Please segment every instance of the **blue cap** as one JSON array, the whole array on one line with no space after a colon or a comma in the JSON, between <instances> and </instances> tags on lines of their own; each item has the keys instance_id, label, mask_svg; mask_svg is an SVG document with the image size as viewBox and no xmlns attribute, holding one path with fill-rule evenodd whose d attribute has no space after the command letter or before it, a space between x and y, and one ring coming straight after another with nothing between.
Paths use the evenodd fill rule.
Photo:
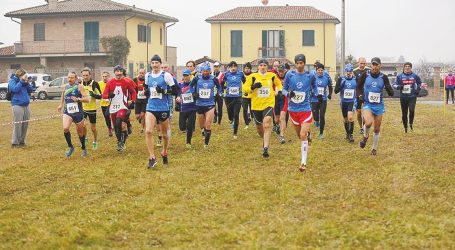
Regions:
<instances>
[{"instance_id":1,"label":"blue cap","mask_svg":"<svg viewBox=\"0 0 455 250\"><path fill-rule=\"evenodd\" d=\"M191 73L192 72L188 69L184 69L182 75L186 76L184 75L190 75Z\"/></svg>"},{"instance_id":2,"label":"blue cap","mask_svg":"<svg viewBox=\"0 0 455 250\"><path fill-rule=\"evenodd\" d=\"M209 63L207 63L209 62L205 63L201 66L200 70L201 68L201 71L206 70L211 71L211 68Z\"/></svg>"},{"instance_id":3,"label":"blue cap","mask_svg":"<svg viewBox=\"0 0 455 250\"><path fill-rule=\"evenodd\" d=\"M345 70L347 72L352 72L353 70L353 65L349 63L347 65L346 63Z\"/></svg>"}]
</instances>

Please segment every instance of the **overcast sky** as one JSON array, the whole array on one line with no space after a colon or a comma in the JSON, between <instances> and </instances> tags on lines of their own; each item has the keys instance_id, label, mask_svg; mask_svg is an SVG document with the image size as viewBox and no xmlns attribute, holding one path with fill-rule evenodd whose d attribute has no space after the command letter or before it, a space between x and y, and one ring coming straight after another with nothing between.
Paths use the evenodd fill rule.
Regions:
<instances>
[{"instance_id":1,"label":"overcast sky","mask_svg":"<svg viewBox=\"0 0 455 250\"><path fill-rule=\"evenodd\" d=\"M356 57L363 55L368 58L376 56L398 58L401 54L408 60L416 63L423 58L432 62L455 62L455 0L435 0L431 1L417 0L346 0L346 55L352 54ZM178 47L178 63L183 64L190 59L196 59L205 55L210 56L210 26L204 19L239 6L255 6L262 5L260 0L231 0L225 1L215 0L116 0L115 1L145 9L152 9L156 12L178 18L179 22L170 28L168 41L169 45ZM0 10L1 16L0 42L10 45L20 40L19 25L4 17L5 13L15 10L45 4L45 0L1 0ZM341 20L341 0L269 0L269 5L309 5L335 16ZM340 36L340 28L336 36Z\"/></svg>"}]
</instances>

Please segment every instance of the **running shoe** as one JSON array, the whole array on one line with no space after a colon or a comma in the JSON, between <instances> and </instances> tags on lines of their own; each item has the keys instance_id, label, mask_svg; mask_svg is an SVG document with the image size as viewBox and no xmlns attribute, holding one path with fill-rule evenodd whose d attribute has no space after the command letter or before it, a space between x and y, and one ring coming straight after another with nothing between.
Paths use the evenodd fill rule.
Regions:
<instances>
[{"instance_id":1,"label":"running shoe","mask_svg":"<svg viewBox=\"0 0 455 250\"><path fill-rule=\"evenodd\" d=\"M278 135L280 134L280 127L278 124L276 127L275 133Z\"/></svg>"},{"instance_id":2,"label":"running shoe","mask_svg":"<svg viewBox=\"0 0 455 250\"><path fill-rule=\"evenodd\" d=\"M404 128L406 134L408 131L407 127Z\"/></svg>"},{"instance_id":3,"label":"running shoe","mask_svg":"<svg viewBox=\"0 0 455 250\"><path fill-rule=\"evenodd\" d=\"M204 147L204 149L208 149L209 145L205 144Z\"/></svg>"},{"instance_id":4,"label":"running shoe","mask_svg":"<svg viewBox=\"0 0 455 250\"><path fill-rule=\"evenodd\" d=\"M244 128L245 130L249 128L249 125L246 125Z\"/></svg>"},{"instance_id":5,"label":"running shoe","mask_svg":"<svg viewBox=\"0 0 455 250\"><path fill-rule=\"evenodd\" d=\"M359 134L363 135L364 133L364 129L362 127L359 132Z\"/></svg>"},{"instance_id":6,"label":"running shoe","mask_svg":"<svg viewBox=\"0 0 455 250\"><path fill-rule=\"evenodd\" d=\"M167 155L163 155L162 158L164 166L165 165L169 164L168 163L168 156Z\"/></svg>"},{"instance_id":7,"label":"running shoe","mask_svg":"<svg viewBox=\"0 0 455 250\"><path fill-rule=\"evenodd\" d=\"M368 138L369 137L362 137L364 138L360 141L359 145L361 148L365 148Z\"/></svg>"},{"instance_id":8,"label":"running shoe","mask_svg":"<svg viewBox=\"0 0 455 250\"><path fill-rule=\"evenodd\" d=\"M239 137L237 135L233 135L233 139L235 140Z\"/></svg>"},{"instance_id":9,"label":"running shoe","mask_svg":"<svg viewBox=\"0 0 455 250\"><path fill-rule=\"evenodd\" d=\"M377 154L377 150L373 149L372 148L371 155L376 156Z\"/></svg>"},{"instance_id":10,"label":"running shoe","mask_svg":"<svg viewBox=\"0 0 455 250\"><path fill-rule=\"evenodd\" d=\"M126 143L125 142L121 142L122 151L126 150Z\"/></svg>"},{"instance_id":11,"label":"running shoe","mask_svg":"<svg viewBox=\"0 0 455 250\"><path fill-rule=\"evenodd\" d=\"M306 169L306 165L302 164L299 168L299 170L300 172L304 172Z\"/></svg>"},{"instance_id":12,"label":"running shoe","mask_svg":"<svg viewBox=\"0 0 455 250\"><path fill-rule=\"evenodd\" d=\"M157 163L156 159L154 157L153 159L149 159L148 168L149 169L154 169Z\"/></svg>"},{"instance_id":13,"label":"running shoe","mask_svg":"<svg viewBox=\"0 0 455 250\"><path fill-rule=\"evenodd\" d=\"M349 136L349 142L352 143L354 142L354 138L352 134L350 135Z\"/></svg>"},{"instance_id":14,"label":"running shoe","mask_svg":"<svg viewBox=\"0 0 455 250\"><path fill-rule=\"evenodd\" d=\"M122 142L118 141L117 144L117 151L120 152L122 151L122 144L121 146Z\"/></svg>"},{"instance_id":15,"label":"running shoe","mask_svg":"<svg viewBox=\"0 0 455 250\"><path fill-rule=\"evenodd\" d=\"M318 138L321 140L325 138L324 135L325 134L319 134Z\"/></svg>"},{"instance_id":16,"label":"running shoe","mask_svg":"<svg viewBox=\"0 0 455 250\"><path fill-rule=\"evenodd\" d=\"M413 130L413 124L409 124L411 130Z\"/></svg>"},{"instance_id":17,"label":"running shoe","mask_svg":"<svg viewBox=\"0 0 455 250\"><path fill-rule=\"evenodd\" d=\"M93 142L92 144L92 148L93 150L97 150L98 149L98 145L97 142Z\"/></svg>"},{"instance_id":18,"label":"running shoe","mask_svg":"<svg viewBox=\"0 0 455 250\"><path fill-rule=\"evenodd\" d=\"M279 136L279 140L280 144L285 144L286 140L285 142L285 137L283 136Z\"/></svg>"},{"instance_id":19,"label":"running shoe","mask_svg":"<svg viewBox=\"0 0 455 250\"><path fill-rule=\"evenodd\" d=\"M205 135L204 129L201 129L201 132L202 136L206 136Z\"/></svg>"},{"instance_id":20,"label":"running shoe","mask_svg":"<svg viewBox=\"0 0 455 250\"><path fill-rule=\"evenodd\" d=\"M73 154L74 150L74 147L69 147L65 154L67 158L68 156L68 158Z\"/></svg>"},{"instance_id":21,"label":"running shoe","mask_svg":"<svg viewBox=\"0 0 455 250\"><path fill-rule=\"evenodd\" d=\"M108 131L108 136L111 137L113 136L113 133L112 128L109 128Z\"/></svg>"},{"instance_id":22,"label":"running shoe","mask_svg":"<svg viewBox=\"0 0 455 250\"><path fill-rule=\"evenodd\" d=\"M83 149L81 156L84 158L87 157L87 149Z\"/></svg>"},{"instance_id":23,"label":"running shoe","mask_svg":"<svg viewBox=\"0 0 455 250\"><path fill-rule=\"evenodd\" d=\"M156 145L156 147L161 147L162 145L162 140L158 139Z\"/></svg>"},{"instance_id":24,"label":"running shoe","mask_svg":"<svg viewBox=\"0 0 455 250\"><path fill-rule=\"evenodd\" d=\"M269 158L268 148L264 148L263 151L262 155L264 159L265 157L266 159Z\"/></svg>"},{"instance_id":25,"label":"running shoe","mask_svg":"<svg viewBox=\"0 0 455 250\"><path fill-rule=\"evenodd\" d=\"M187 149L191 149L192 147L193 146L189 143L187 143L186 146Z\"/></svg>"}]
</instances>

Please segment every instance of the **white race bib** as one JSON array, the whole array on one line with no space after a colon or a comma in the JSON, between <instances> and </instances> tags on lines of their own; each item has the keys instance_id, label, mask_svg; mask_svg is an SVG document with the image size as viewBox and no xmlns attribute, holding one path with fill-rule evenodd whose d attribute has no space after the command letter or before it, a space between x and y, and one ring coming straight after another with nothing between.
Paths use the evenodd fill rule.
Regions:
<instances>
[{"instance_id":1,"label":"white race bib","mask_svg":"<svg viewBox=\"0 0 455 250\"><path fill-rule=\"evenodd\" d=\"M74 102L72 103L67 103L66 106L67 112L70 114L78 113L79 112L79 108L78 103Z\"/></svg>"},{"instance_id":2,"label":"white race bib","mask_svg":"<svg viewBox=\"0 0 455 250\"><path fill-rule=\"evenodd\" d=\"M354 95L354 89L348 89L344 90L344 94L343 97L345 99L353 99Z\"/></svg>"},{"instance_id":3,"label":"white race bib","mask_svg":"<svg viewBox=\"0 0 455 250\"><path fill-rule=\"evenodd\" d=\"M230 95L240 95L240 91L239 87L229 87L229 90L228 91Z\"/></svg>"},{"instance_id":4,"label":"white race bib","mask_svg":"<svg viewBox=\"0 0 455 250\"><path fill-rule=\"evenodd\" d=\"M145 92L146 91L138 91L137 95L137 99L146 99Z\"/></svg>"},{"instance_id":5,"label":"white race bib","mask_svg":"<svg viewBox=\"0 0 455 250\"><path fill-rule=\"evenodd\" d=\"M411 92L411 85L403 85L403 88L402 93L406 94L410 94Z\"/></svg>"},{"instance_id":6,"label":"white race bib","mask_svg":"<svg viewBox=\"0 0 455 250\"><path fill-rule=\"evenodd\" d=\"M270 95L270 88L268 87L262 87L258 89L258 97L261 98L268 98Z\"/></svg>"},{"instance_id":7,"label":"white race bib","mask_svg":"<svg viewBox=\"0 0 455 250\"><path fill-rule=\"evenodd\" d=\"M325 88L323 87L318 87L318 95L324 95L324 92Z\"/></svg>"},{"instance_id":8,"label":"white race bib","mask_svg":"<svg viewBox=\"0 0 455 250\"><path fill-rule=\"evenodd\" d=\"M199 98L205 99L209 99L211 94L211 90L209 89L199 89Z\"/></svg>"},{"instance_id":9,"label":"white race bib","mask_svg":"<svg viewBox=\"0 0 455 250\"><path fill-rule=\"evenodd\" d=\"M369 92L368 97L369 102L372 103L380 103L380 93Z\"/></svg>"},{"instance_id":10,"label":"white race bib","mask_svg":"<svg viewBox=\"0 0 455 250\"><path fill-rule=\"evenodd\" d=\"M306 92L303 92L295 91L295 96L292 98L291 99L292 102L297 103L301 103L305 100L306 96Z\"/></svg>"},{"instance_id":11,"label":"white race bib","mask_svg":"<svg viewBox=\"0 0 455 250\"><path fill-rule=\"evenodd\" d=\"M151 89L150 87L150 99L162 99L162 93L158 93L156 90L156 87L152 87Z\"/></svg>"},{"instance_id":12,"label":"white race bib","mask_svg":"<svg viewBox=\"0 0 455 250\"><path fill-rule=\"evenodd\" d=\"M110 108L110 113L115 113L119 111L121 109L121 105L119 104L115 104L111 103Z\"/></svg>"},{"instance_id":13,"label":"white race bib","mask_svg":"<svg viewBox=\"0 0 455 250\"><path fill-rule=\"evenodd\" d=\"M184 104L191 103L193 102L193 98L192 93L185 93L180 97L182 97L182 101Z\"/></svg>"}]
</instances>

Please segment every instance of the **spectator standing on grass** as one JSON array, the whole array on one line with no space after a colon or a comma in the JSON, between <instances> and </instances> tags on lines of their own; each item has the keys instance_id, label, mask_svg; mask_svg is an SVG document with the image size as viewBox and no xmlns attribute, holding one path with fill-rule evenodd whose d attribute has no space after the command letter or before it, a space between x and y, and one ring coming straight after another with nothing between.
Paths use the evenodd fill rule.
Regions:
<instances>
[{"instance_id":1,"label":"spectator standing on grass","mask_svg":"<svg viewBox=\"0 0 455 250\"><path fill-rule=\"evenodd\" d=\"M449 69L446 78L446 102L448 105L449 97L449 91L451 94L452 100L452 104L454 104L455 102L454 98L455 84L455 76L452 69Z\"/></svg>"},{"instance_id":2,"label":"spectator standing on grass","mask_svg":"<svg viewBox=\"0 0 455 250\"><path fill-rule=\"evenodd\" d=\"M29 106L30 100L29 93L30 95L33 91L32 87L28 81L26 72L22 69L17 69L14 75L12 74L8 83L8 88L11 95L11 99L13 116L13 120L12 147L14 148L21 147L25 147L25 140L27 132L28 126L28 121L30 118L30 110Z\"/></svg>"}]
</instances>

